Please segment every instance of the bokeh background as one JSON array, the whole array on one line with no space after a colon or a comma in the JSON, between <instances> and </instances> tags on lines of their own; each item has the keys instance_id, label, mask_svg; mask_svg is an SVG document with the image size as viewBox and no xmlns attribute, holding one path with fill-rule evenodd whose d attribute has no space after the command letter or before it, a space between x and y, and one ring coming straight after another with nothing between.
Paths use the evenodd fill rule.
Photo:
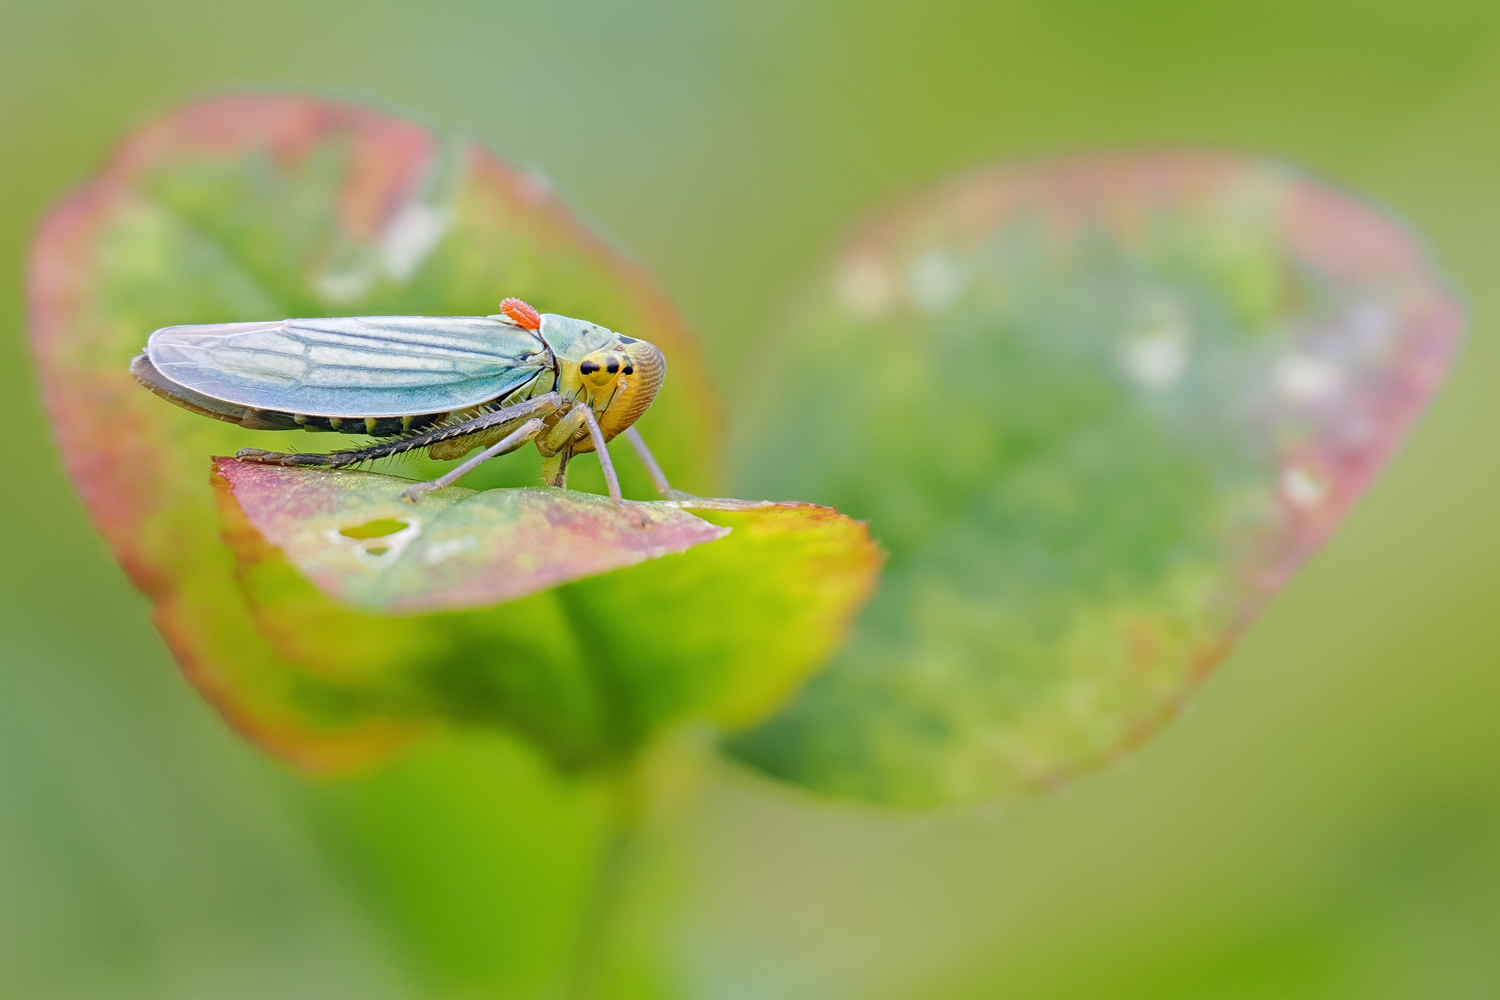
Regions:
<instances>
[{"instance_id":1,"label":"bokeh background","mask_svg":"<svg viewBox=\"0 0 1500 1000\"><path fill-rule=\"evenodd\" d=\"M884 197L999 158L1124 145L1210 144L1284 157L1370 194L1414 222L1467 293L1474 326L1448 386L1383 482L1273 606L1177 721L1127 761L1058 792L1005 807L914 816L820 803L698 754L679 801L651 824L626 886L607 982L610 995L710 998L1472 998L1500 996L1500 412L1497 274L1500 270L1500 6L1303 0L1219 6L1182 2L479 4L443 3L7 3L0 5L0 409L8 436L0 596L0 993L19 998L454 998L551 996L599 840L598 795L556 782L524 751L495 739L453 737L363 778L323 783L297 775L238 741L183 681L65 481L39 411L24 345L22 278L30 230L51 203L95 169L122 132L180 101L233 88L300 89L360 99L484 140L513 161L545 171L583 215L650 264L702 336L732 423L761 338L797 281L853 217Z\"/></svg>"}]
</instances>

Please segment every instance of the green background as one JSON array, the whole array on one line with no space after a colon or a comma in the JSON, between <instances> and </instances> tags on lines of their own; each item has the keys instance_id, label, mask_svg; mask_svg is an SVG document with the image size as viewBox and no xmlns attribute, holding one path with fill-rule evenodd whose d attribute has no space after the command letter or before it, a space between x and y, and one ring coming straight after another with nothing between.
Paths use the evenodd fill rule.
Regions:
<instances>
[{"instance_id":1,"label":"green background","mask_svg":"<svg viewBox=\"0 0 1500 1000\"><path fill-rule=\"evenodd\" d=\"M482 138L514 161L546 171L584 215L648 262L703 336L734 426L738 395L788 291L851 217L886 196L998 158L1117 145L1214 144L1285 157L1374 195L1419 225L1472 301L1474 327L1450 383L1398 462L1327 549L1314 559L1175 723L1121 766L1003 810L902 816L816 802L690 752L689 793L655 819L630 873L607 984L614 995L723 998L1471 998L1500 996L1500 412L1496 274L1500 272L1500 6L1456 2L1054 3L502 5L268 2L237 7L169 2L0 5L0 400L8 440L0 590L0 994L22 998L545 997L587 880L603 807L592 790L558 786L519 748L476 738L435 745L385 771L337 784L306 780L241 744L185 685L65 482L39 413L24 347L23 267L30 231L49 204L94 170L123 131L184 99L240 87L308 89L361 99Z\"/></svg>"}]
</instances>

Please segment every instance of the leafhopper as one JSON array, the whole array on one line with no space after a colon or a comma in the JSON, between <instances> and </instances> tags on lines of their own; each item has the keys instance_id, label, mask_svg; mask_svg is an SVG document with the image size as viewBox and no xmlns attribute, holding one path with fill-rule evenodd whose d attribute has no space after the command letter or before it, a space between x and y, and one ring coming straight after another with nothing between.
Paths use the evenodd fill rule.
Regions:
<instances>
[{"instance_id":1,"label":"leafhopper","mask_svg":"<svg viewBox=\"0 0 1500 1000\"><path fill-rule=\"evenodd\" d=\"M341 468L425 448L434 459L449 460L480 451L444 475L406 490L407 500L449 485L485 461L534 442L544 459L544 482L565 487L569 460L578 453L597 452L611 497L619 501L622 493L605 443L624 433L664 496L673 492L633 423L647 410L663 382L667 362L657 347L583 320L539 312L520 299L506 298L495 315L452 317L380 316L173 326L156 330L129 370L149 390L195 413L258 430L296 429L368 435L378 441L366 447L328 453L275 453L247 447L236 454L240 461L272 465Z\"/></svg>"}]
</instances>

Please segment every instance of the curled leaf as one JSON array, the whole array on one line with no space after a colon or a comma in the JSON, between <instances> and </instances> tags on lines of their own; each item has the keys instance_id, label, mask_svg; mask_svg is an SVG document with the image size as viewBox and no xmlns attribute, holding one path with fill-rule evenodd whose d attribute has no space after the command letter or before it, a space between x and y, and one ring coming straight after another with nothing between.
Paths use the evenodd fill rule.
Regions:
<instances>
[{"instance_id":1,"label":"curled leaf","mask_svg":"<svg viewBox=\"0 0 1500 1000\"><path fill-rule=\"evenodd\" d=\"M783 713L731 745L754 766L821 791L909 805L980 799L1052 784L1136 744L1170 716L1301 563L1324 542L1386 464L1442 379L1463 327L1462 309L1418 240L1369 204L1281 164L1217 153L1174 152L1094 157L989 171L907 199L857 228L787 318L736 455L740 493L805 496L869 519L892 558L883 584L846 651Z\"/></svg>"}]
</instances>

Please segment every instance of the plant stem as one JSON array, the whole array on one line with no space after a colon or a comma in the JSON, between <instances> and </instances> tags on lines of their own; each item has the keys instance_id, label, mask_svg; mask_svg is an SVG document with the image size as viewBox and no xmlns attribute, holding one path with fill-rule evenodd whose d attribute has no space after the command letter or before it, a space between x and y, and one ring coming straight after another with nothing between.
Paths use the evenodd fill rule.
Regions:
<instances>
[{"instance_id":1,"label":"plant stem","mask_svg":"<svg viewBox=\"0 0 1500 1000\"><path fill-rule=\"evenodd\" d=\"M623 770L609 780L610 806L608 824L602 841L577 940L566 993L568 1000L590 1000L596 995L599 979L607 953L611 930L619 900L627 857L636 840L640 820L637 784L631 770Z\"/></svg>"}]
</instances>

